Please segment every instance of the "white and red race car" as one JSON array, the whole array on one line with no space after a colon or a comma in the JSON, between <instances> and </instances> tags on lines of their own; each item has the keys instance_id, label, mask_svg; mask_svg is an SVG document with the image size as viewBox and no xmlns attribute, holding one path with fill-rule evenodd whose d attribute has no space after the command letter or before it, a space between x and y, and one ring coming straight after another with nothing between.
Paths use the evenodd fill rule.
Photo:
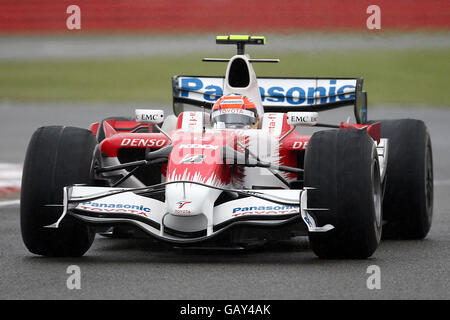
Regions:
<instances>
[{"instance_id":1,"label":"white and red race car","mask_svg":"<svg viewBox=\"0 0 450 320\"><path fill-rule=\"evenodd\" d=\"M21 199L21 227L24 243L32 253L48 256L81 256L89 249L96 233L124 234L136 230L156 239L178 246L244 246L263 241L285 239L297 236L309 236L312 249L321 258L366 258L374 253L382 236L402 238L424 238L430 229L433 204L433 175L431 142L426 126L422 121L413 119L368 121L366 99L361 78L257 78L251 63L278 62L274 59L251 59L244 51L247 44L265 44L265 37L237 36L217 36L217 44L237 44L237 54L229 59L203 59L228 64L225 77L193 76L174 76L172 80L174 115L165 116L162 110L136 110L135 119L112 117L94 124L88 129L58 126L41 127L32 135L24 165ZM318 112L353 105L356 123L325 124L318 122ZM311 135L301 134L304 127L326 128Z\"/></svg>"}]
</instances>

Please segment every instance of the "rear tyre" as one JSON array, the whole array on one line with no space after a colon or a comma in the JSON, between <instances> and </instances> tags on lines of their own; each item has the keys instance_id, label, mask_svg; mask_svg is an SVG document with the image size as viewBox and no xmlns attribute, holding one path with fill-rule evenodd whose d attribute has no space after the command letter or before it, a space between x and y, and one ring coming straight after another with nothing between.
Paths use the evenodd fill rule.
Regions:
<instances>
[{"instance_id":1,"label":"rear tyre","mask_svg":"<svg viewBox=\"0 0 450 320\"><path fill-rule=\"evenodd\" d=\"M305 186L316 188L308 191L308 208L325 208L330 209L325 211L313 211L317 226L332 224L335 228L327 232L311 232L309 236L312 249L319 258L350 258L363 259L371 256L377 248L381 238L382 221L381 200L381 187L378 158L374 142L365 130L341 130L322 131L314 134L309 141L305 156Z\"/></svg>"},{"instance_id":2,"label":"rear tyre","mask_svg":"<svg viewBox=\"0 0 450 320\"><path fill-rule=\"evenodd\" d=\"M383 202L383 212L386 223L383 227L383 238L394 239L423 239L428 233L431 227L433 210L433 165L431 140L427 129L423 121L412 119L401 119L397 120L381 120L381 137L389 139L387 168L386 169L386 185Z\"/></svg>"},{"instance_id":3,"label":"rear tyre","mask_svg":"<svg viewBox=\"0 0 450 320\"><path fill-rule=\"evenodd\" d=\"M22 237L25 245L29 251L35 254L47 256L81 256L89 249L94 239L94 233L85 225L71 216L65 216L58 229L45 228L43 227L55 223L62 213L62 207L47 207L46 204L63 204L63 187L80 183L92 184L93 182L90 171L96 140L93 134L88 130L72 127L50 126L39 128L33 135L28 147L23 169L21 198L20 217Z\"/></svg>"}]
</instances>

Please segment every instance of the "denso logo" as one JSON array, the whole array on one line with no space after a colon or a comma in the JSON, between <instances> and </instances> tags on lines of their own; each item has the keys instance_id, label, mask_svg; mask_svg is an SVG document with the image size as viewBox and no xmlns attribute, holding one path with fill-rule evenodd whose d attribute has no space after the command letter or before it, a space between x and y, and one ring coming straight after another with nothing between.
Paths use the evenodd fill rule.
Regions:
<instances>
[{"instance_id":1,"label":"denso logo","mask_svg":"<svg viewBox=\"0 0 450 320\"><path fill-rule=\"evenodd\" d=\"M350 100L355 98L354 91L356 87L345 80L329 80L321 81L322 86L307 86L308 80L299 79L273 79L272 82L279 81L280 83L285 80L284 86L259 86L262 102L266 102L293 105L307 105L314 104L315 100L322 104L345 100ZM224 94L221 86L209 84L205 86L204 82L199 78L191 77L181 78L181 97L189 98L190 91L202 92L204 101L215 101ZM261 78L259 83L263 82Z\"/></svg>"},{"instance_id":2,"label":"denso logo","mask_svg":"<svg viewBox=\"0 0 450 320\"><path fill-rule=\"evenodd\" d=\"M166 142L166 140L162 139L137 139L139 138L132 139L128 138L124 138L121 142L121 146L142 147L151 147L155 146L158 147L162 147Z\"/></svg>"}]
</instances>

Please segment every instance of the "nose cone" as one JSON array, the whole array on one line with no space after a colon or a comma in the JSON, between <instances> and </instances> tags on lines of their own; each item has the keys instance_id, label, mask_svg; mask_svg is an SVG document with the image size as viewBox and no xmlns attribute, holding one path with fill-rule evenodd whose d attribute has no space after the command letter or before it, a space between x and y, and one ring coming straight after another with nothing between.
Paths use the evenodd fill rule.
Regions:
<instances>
[{"instance_id":1,"label":"nose cone","mask_svg":"<svg viewBox=\"0 0 450 320\"><path fill-rule=\"evenodd\" d=\"M175 215L184 216L192 216L206 213L207 211L212 210L212 205L219 195L220 195L221 191L204 186L188 183L174 183L166 186L166 201L168 212Z\"/></svg>"},{"instance_id":2,"label":"nose cone","mask_svg":"<svg viewBox=\"0 0 450 320\"><path fill-rule=\"evenodd\" d=\"M221 147L228 142L226 132L207 132L198 134L187 131L183 131L175 135L173 142L173 149L169 158L167 169L167 182L175 182L170 184L166 185L166 204L169 213L176 215L194 215L203 214L211 210L215 201L220 194L222 190L213 189L206 186L224 187L230 183L231 179L230 168L222 161Z\"/></svg>"}]
</instances>

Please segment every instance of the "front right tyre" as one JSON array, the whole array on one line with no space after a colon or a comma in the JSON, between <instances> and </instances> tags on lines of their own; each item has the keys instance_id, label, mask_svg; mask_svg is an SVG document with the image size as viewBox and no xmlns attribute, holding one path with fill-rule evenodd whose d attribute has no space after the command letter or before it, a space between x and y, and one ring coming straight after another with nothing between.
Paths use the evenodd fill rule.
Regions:
<instances>
[{"instance_id":1,"label":"front right tyre","mask_svg":"<svg viewBox=\"0 0 450 320\"><path fill-rule=\"evenodd\" d=\"M416 119L395 119L391 120L370 121L381 123L381 138L388 138L388 158L386 172L386 184L383 202L383 212L386 223L383 227L383 239L421 239L425 238L431 227L433 212L433 169L432 146L429 133L424 122Z\"/></svg>"},{"instance_id":2,"label":"front right tyre","mask_svg":"<svg viewBox=\"0 0 450 320\"><path fill-rule=\"evenodd\" d=\"M90 228L68 214L61 222L58 228L44 228L56 222L62 213L62 206L46 206L50 204L63 204L63 187L75 184L93 184L93 179L90 172L96 140L95 136L89 130L73 127L49 126L39 128L33 135L28 147L23 169L20 206L20 220L23 242L29 251L37 255L62 257L71 256L81 256L89 249L94 239L94 233Z\"/></svg>"}]
</instances>

